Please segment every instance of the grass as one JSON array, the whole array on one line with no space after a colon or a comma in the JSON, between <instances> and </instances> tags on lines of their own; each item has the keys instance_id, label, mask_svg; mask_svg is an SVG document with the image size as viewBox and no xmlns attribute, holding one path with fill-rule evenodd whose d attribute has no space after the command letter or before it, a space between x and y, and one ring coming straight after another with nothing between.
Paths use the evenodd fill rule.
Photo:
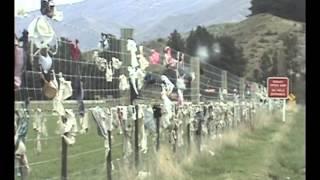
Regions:
<instances>
[{"instance_id":1,"label":"grass","mask_svg":"<svg viewBox=\"0 0 320 180\"><path fill-rule=\"evenodd\" d=\"M58 117L56 116L52 116L51 113L48 113L49 117L47 117L47 127L50 140L44 140L41 142L42 146L42 151L39 155L35 153L35 141L33 141L36 137L35 133L32 129L32 124L29 125L29 130L27 140L27 153L29 162L31 165L31 170L30 179L48 179L53 177L57 177L59 178L61 170L61 139L55 132L57 126L56 124ZM97 135L96 126L93 121L89 121L90 129L88 134L84 135L76 135L76 143L72 146L68 146L68 173L73 174L71 173L79 172L81 175L94 174L101 168L105 170L104 166L105 160L104 146L104 142L102 138ZM121 141L120 136L114 133L114 140L113 145L115 149L112 154L114 158L118 158L122 155L121 146ZM42 162L47 161L49 162Z\"/></svg>"},{"instance_id":2,"label":"grass","mask_svg":"<svg viewBox=\"0 0 320 180\"><path fill-rule=\"evenodd\" d=\"M297 113L292 128L287 133L284 139L276 151L276 156L275 160L269 168L270 168L272 176L276 177L280 177L285 175L291 179L305 179L305 126L304 113Z\"/></svg>"},{"instance_id":3,"label":"grass","mask_svg":"<svg viewBox=\"0 0 320 180\"><path fill-rule=\"evenodd\" d=\"M149 150L146 155L140 154L142 160L139 169L145 172L151 172L151 177L144 179L169 180L228 180L273 179L284 179L288 177L299 180L304 178L303 168L305 167L304 115L303 110L290 116L285 124L280 120L281 114L275 113L271 116L262 112L258 112L254 130L244 124L231 131L226 131L221 138L211 139L203 138L206 145L203 152L199 153L195 145L191 146L191 151L187 153L185 147L178 148L177 153L173 153L171 148L163 135L161 141L160 152L156 153L150 135L148 143ZM95 180L106 179L105 156L104 157L103 139L97 135L96 126L93 121L89 121L90 125L89 133L85 135L78 135L76 138L76 144L68 149L68 175L71 180L84 180L89 179ZM30 165L42 161L48 161L41 164L31 165L32 171L29 179L35 180L40 179L60 179L61 161L60 159L61 155L60 151L61 139L54 133L56 126L57 117L52 116L48 117L47 126L50 137L58 137L48 141L45 146L43 141L42 154L37 155L33 152L34 146L33 141L27 141L27 152ZM132 179L136 179L137 173L132 166L128 166L116 160L122 156L121 136L117 134L118 130L113 132L114 137L112 155L113 162L115 169L113 172L113 179L121 180ZM30 129L28 136L29 140L35 138L35 133ZM208 152L215 152L214 156Z\"/></svg>"},{"instance_id":4,"label":"grass","mask_svg":"<svg viewBox=\"0 0 320 180\"><path fill-rule=\"evenodd\" d=\"M257 129L252 132L246 131L240 132L238 139L239 140L238 145L228 145L219 150L214 157L207 154L201 154L197 160L192 165L185 167L192 177L191 179L205 180L213 179L218 180L233 179L237 180L264 179L284 179L288 178L298 180L306 178L303 172L305 165L304 116L302 112L300 112L291 119L291 123L285 124L277 117L269 123L259 124Z\"/></svg>"}]
</instances>

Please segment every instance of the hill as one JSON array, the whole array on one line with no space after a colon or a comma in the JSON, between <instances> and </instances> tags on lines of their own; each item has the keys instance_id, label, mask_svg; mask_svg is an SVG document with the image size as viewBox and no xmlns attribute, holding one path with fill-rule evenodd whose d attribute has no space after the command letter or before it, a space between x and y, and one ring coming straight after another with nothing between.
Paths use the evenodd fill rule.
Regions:
<instances>
[{"instance_id":1,"label":"hill","mask_svg":"<svg viewBox=\"0 0 320 180\"><path fill-rule=\"evenodd\" d=\"M237 45L243 49L245 58L248 59L248 65L247 70L246 77L252 77L254 69L259 68L260 63L262 55L266 52L272 56L273 52L278 54L279 65L278 68L279 75L285 75L286 69L284 60L288 54L286 54L286 47L284 42L286 37L295 37L299 40L297 46L301 47L297 55L301 58L299 60L303 65L305 62L305 23L303 23L285 19L275 16L268 14L258 14L238 23L227 24L208 26L207 28L209 32L213 34L218 36L227 35L233 37L235 40Z\"/></svg>"},{"instance_id":2,"label":"hill","mask_svg":"<svg viewBox=\"0 0 320 180\"><path fill-rule=\"evenodd\" d=\"M245 77L252 78L254 69L259 69L262 55L266 52L271 54L277 52L279 63L278 69L279 75L285 75L286 69L285 65L286 51L285 41L286 37L296 37L298 40L299 51L297 54L303 70L305 62L305 23L298 22L263 13L253 16L248 17L247 19L237 23L228 23L215 25L211 25L206 27L209 32L215 36L230 36L235 39L236 45L243 49L244 55L248 62L247 71ZM164 47L167 39L160 38L143 43L149 47L160 49ZM184 39L188 37L189 33L183 33L182 35Z\"/></svg>"}]
</instances>

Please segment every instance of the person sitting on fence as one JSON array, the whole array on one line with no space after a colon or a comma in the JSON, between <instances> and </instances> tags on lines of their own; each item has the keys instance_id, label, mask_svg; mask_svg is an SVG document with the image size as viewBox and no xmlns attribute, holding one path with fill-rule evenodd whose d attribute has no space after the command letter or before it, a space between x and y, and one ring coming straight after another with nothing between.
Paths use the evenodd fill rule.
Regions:
<instances>
[{"instance_id":1,"label":"person sitting on fence","mask_svg":"<svg viewBox=\"0 0 320 180\"><path fill-rule=\"evenodd\" d=\"M79 40L77 39L75 39L75 44L71 43L69 45L71 53L71 57L73 61L80 61L81 52L80 49L79 44Z\"/></svg>"},{"instance_id":2,"label":"person sitting on fence","mask_svg":"<svg viewBox=\"0 0 320 180\"><path fill-rule=\"evenodd\" d=\"M42 73L41 77L43 80L43 87L44 93L50 100L54 97L56 89L52 85L49 71L52 64L52 60L50 56L49 52L53 55L57 53L58 45L56 37L56 41L55 52L51 51L51 44L53 40L56 35L50 23L49 24L49 19L53 19L59 21L63 20L62 13L58 12L55 7L53 0L41 0L41 4L40 11L42 15L34 19L28 26L29 38L34 46L39 49L31 56L39 55L39 64L41 65L40 69ZM47 93L52 91L54 93Z\"/></svg>"},{"instance_id":3,"label":"person sitting on fence","mask_svg":"<svg viewBox=\"0 0 320 180\"><path fill-rule=\"evenodd\" d=\"M41 0L41 8L40 10L42 15L38 17L37 17L29 24L28 29L29 35L29 39L33 41L37 48L48 48L50 43L51 43L55 35L55 33L52 27L49 22L49 19L53 19L59 21L63 20L62 19L62 14L56 10L53 0Z\"/></svg>"},{"instance_id":4,"label":"person sitting on fence","mask_svg":"<svg viewBox=\"0 0 320 180\"><path fill-rule=\"evenodd\" d=\"M156 50L152 49L151 51L151 55L149 56L149 60L150 64L160 64L160 55Z\"/></svg>"},{"instance_id":5,"label":"person sitting on fence","mask_svg":"<svg viewBox=\"0 0 320 180\"><path fill-rule=\"evenodd\" d=\"M165 54L165 65L169 68L176 68L176 66L177 60L172 57L172 51L171 53L172 49L171 48L167 46L164 50Z\"/></svg>"}]
</instances>

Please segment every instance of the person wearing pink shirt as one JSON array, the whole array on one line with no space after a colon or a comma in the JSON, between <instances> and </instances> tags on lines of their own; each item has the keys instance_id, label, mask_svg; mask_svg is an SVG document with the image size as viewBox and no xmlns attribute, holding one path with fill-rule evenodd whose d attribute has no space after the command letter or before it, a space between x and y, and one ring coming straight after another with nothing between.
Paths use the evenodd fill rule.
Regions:
<instances>
[{"instance_id":1,"label":"person wearing pink shirt","mask_svg":"<svg viewBox=\"0 0 320 180\"><path fill-rule=\"evenodd\" d=\"M152 49L151 52L152 53L150 57L149 55L149 58L150 64L160 64L160 55L156 50Z\"/></svg>"},{"instance_id":2,"label":"person wearing pink shirt","mask_svg":"<svg viewBox=\"0 0 320 180\"><path fill-rule=\"evenodd\" d=\"M81 60L80 59L81 53L79 46L79 42L77 38L75 41L75 44L71 43L70 44L71 54L72 60L77 61Z\"/></svg>"}]
</instances>

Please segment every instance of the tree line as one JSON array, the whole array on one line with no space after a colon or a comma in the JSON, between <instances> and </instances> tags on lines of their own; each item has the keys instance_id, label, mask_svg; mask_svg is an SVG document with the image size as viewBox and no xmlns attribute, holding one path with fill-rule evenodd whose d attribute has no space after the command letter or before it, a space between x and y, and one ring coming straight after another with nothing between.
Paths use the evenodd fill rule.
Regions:
<instances>
[{"instance_id":1,"label":"tree line","mask_svg":"<svg viewBox=\"0 0 320 180\"><path fill-rule=\"evenodd\" d=\"M241 76L245 74L247 62L243 55L243 50L239 47L236 46L235 39L230 36L215 36L209 33L206 28L201 26L197 26L196 30L192 30L187 38L183 39L180 33L176 29L171 33L168 38L167 45L173 49L187 54L195 57L199 57L201 64L201 68L205 67L205 63L207 63L217 67L228 71L236 75Z\"/></svg>"}]
</instances>

